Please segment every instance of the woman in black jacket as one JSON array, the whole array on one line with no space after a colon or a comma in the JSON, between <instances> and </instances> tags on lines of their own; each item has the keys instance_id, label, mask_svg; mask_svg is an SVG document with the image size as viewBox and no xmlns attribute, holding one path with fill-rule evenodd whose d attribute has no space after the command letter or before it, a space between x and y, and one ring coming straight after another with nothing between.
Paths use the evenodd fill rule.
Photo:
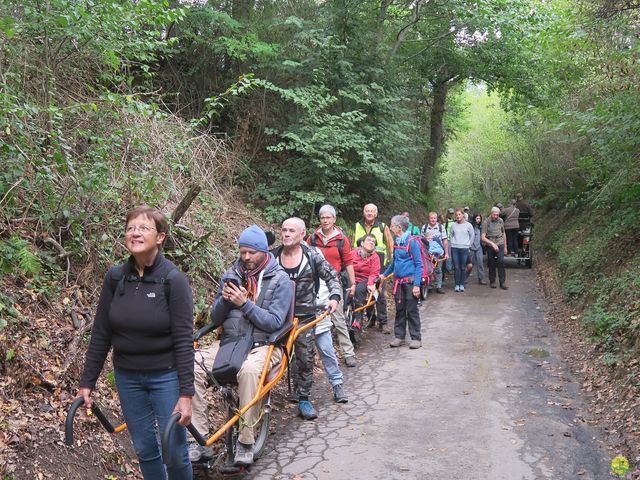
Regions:
<instances>
[{"instance_id":1,"label":"woman in black jacket","mask_svg":"<svg viewBox=\"0 0 640 480\"><path fill-rule=\"evenodd\" d=\"M188 455L185 428L191 417L191 398L194 392L193 381L194 356L192 343L193 315L192 293L186 276L160 253L168 231L168 224L163 214L155 209L143 206L131 211L127 216L125 226L125 244L131 255L126 263L112 267L105 275L78 395L83 397L87 408L92 404L91 394L109 351L113 347L113 361L116 384L124 417L133 442L143 476L148 480L175 479L192 479L192 470ZM180 426L171 439L170 451L176 455L164 465L156 432L162 432L173 412L181 413Z\"/></svg>"}]
</instances>

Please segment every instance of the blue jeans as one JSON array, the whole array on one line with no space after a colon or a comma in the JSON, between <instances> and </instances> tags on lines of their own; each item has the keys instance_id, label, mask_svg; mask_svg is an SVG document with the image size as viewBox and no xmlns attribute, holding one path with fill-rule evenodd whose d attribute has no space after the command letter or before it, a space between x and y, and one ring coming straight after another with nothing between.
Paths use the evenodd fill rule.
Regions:
<instances>
[{"instance_id":1,"label":"blue jeans","mask_svg":"<svg viewBox=\"0 0 640 480\"><path fill-rule=\"evenodd\" d=\"M343 374L339 367L338 361L332 339L331 330L328 330L320 334L315 334L315 343L320 355L328 379L332 386L343 383Z\"/></svg>"},{"instance_id":2,"label":"blue jeans","mask_svg":"<svg viewBox=\"0 0 640 480\"><path fill-rule=\"evenodd\" d=\"M115 379L123 413L145 480L160 480L168 478L172 480L192 480L192 469L188 454L185 427L177 425L170 440L169 450L174 457L168 460L166 469L163 462L159 440L179 398L179 384L177 372L173 369L160 371L148 372L115 369Z\"/></svg>"},{"instance_id":3,"label":"blue jeans","mask_svg":"<svg viewBox=\"0 0 640 480\"><path fill-rule=\"evenodd\" d=\"M452 247L451 252L453 260L454 270L455 285L464 285L465 278L466 274L466 265L469 252L469 248L456 248Z\"/></svg>"},{"instance_id":4,"label":"blue jeans","mask_svg":"<svg viewBox=\"0 0 640 480\"><path fill-rule=\"evenodd\" d=\"M477 250L470 250L469 255L469 261L473 264L476 269L478 278L480 281L484 280L484 276L483 253L481 248ZM468 279L470 275L469 273L466 273L466 279Z\"/></svg>"}]
</instances>

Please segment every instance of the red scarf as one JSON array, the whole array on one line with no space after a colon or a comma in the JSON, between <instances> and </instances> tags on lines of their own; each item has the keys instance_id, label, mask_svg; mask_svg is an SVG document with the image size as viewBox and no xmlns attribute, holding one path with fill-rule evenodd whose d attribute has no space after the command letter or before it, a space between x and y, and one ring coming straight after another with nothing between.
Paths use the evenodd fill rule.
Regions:
<instances>
[{"instance_id":1,"label":"red scarf","mask_svg":"<svg viewBox=\"0 0 640 480\"><path fill-rule=\"evenodd\" d=\"M245 269L242 263L240 265L240 272L243 277L243 283L246 285L246 289L248 293L248 298L254 302L259 294L258 287L258 281L259 273L266 267L269 262L270 258L270 254L267 253L265 256L264 261L257 267L253 270L249 271Z\"/></svg>"}]
</instances>

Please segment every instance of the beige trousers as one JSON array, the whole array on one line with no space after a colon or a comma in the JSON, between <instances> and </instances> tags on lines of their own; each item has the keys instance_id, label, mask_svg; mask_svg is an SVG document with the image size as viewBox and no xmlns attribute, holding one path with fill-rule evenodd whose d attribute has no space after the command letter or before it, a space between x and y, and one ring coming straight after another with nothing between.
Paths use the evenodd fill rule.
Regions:
<instances>
[{"instance_id":1,"label":"beige trousers","mask_svg":"<svg viewBox=\"0 0 640 480\"><path fill-rule=\"evenodd\" d=\"M192 400L192 418L191 422L201 434L206 437L209 433L208 406L205 397L207 382L207 375L206 371L210 371L219 347L219 341L204 349L195 351L194 379L195 393ZM238 384L239 403L241 408L252 400L258 390L258 384L267 355L269 346L262 346L253 349L249 354L237 376ZM243 415L240 424L239 441L245 444L250 445L254 443L254 431L252 427L258 419L260 414L259 408L253 407ZM282 358L282 348L275 348L271 357L270 368L280 362Z\"/></svg>"},{"instance_id":2,"label":"beige trousers","mask_svg":"<svg viewBox=\"0 0 640 480\"><path fill-rule=\"evenodd\" d=\"M343 352L344 357L351 357L355 356L354 348L350 338L346 321L346 317L344 311L344 304L342 299L338 304L336 311L331 316L332 322L336 330L337 338L339 345Z\"/></svg>"}]
</instances>

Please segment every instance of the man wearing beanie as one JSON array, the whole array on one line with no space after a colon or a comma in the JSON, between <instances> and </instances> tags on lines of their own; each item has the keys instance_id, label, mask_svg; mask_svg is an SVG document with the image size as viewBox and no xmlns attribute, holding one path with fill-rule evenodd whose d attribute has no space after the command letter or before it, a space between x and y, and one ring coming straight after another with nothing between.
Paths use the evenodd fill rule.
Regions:
<instances>
[{"instance_id":1,"label":"man wearing beanie","mask_svg":"<svg viewBox=\"0 0 640 480\"><path fill-rule=\"evenodd\" d=\"M224 327L220 340L239 336L253 328L253 347L237 375L240 408L249 403L257 392L259 379L267 357L269 336L284 325L294 292L292 283L283 269L269 252L267 239L263 230L255 224L243 230L239 238L239 257L229 269L222 275L211 313L211 328ZM209 430L206 401L204 397L207 381L207 371L211 370L220 344L216 341L212 346L195 354L195 394L192 401L192 423L201 434L207 435ZM260 415L259 408L253 407L246 412L241 423L235 457L236 465L250 466L253 462L254 426ZM211 447L201 447L193 440L189 449L191 462L214 455ZM283 350L275 348L271 358L271 367L280 362Z\"/></svg>"}]
</instances>

